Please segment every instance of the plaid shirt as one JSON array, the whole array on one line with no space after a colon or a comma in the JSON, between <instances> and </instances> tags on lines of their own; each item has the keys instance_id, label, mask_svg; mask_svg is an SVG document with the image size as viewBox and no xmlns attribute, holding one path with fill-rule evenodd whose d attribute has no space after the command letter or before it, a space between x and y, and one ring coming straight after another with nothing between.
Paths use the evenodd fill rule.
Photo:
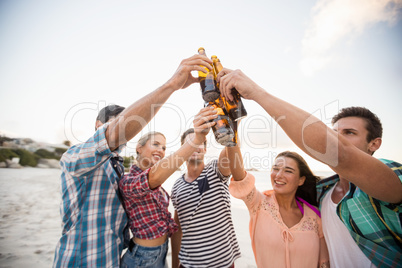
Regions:
<instances>
[{"instance_id":1,"label":"plaid shirt","mask_svg":"<svg viewBox=\"0 0 402 268\"><path fill-rule=\"evenodd\" d=\"M119 267L121 254L124 246L125 238L123 234L128 235L128 229L124 230L127 225L127 217L118 195L118 185L117 181L119 178L111 164L111 157L117 156L117 152L110 152L105 136L106 124L98 129L94 135L84 143L73 146L63 155L60 162L62 167L61 184L61 190L62 200L60 208L60 212L62 219L62 236L57 245L53 267Z\"/></svg>"},{"instance_id":2,"label":"plaid shirt","mask_svg":"<svg viewBox=\"0 0 402 268\"><path fill-rule=\"evenodd\" d=\"M402 217L402 204L392 204L378 200L366 194L350 182L350 188L348 192L338 205L336 211L341 220L345 225L363 253L378 267L402 267L402 227L401 223ZM327 191L339 181L339 176L335 175L319 182L317 186L317 194L320 205ZM402 182L402 165L396 162L383 159L378 159L393 170ZM381 183L380 177L377 182Z\"/></svg>"},{"instance_id":3,"label":"plaid shirt","mask_svg":"<svg viewBox=\"0 0 402 268\"><path fill-rule=\"evenodd\" d=\"M155 189L151 190L148 183L148 175L150 168L144 171L134 164L130 170L129 174L125 175L123 179L119 182L119 187L123 197L124 203L129 219L130 228L134 236L141 239L154 239L162 236L167 233L170 236L177 231L177 226L168 210L169 200L169 195L160 185Z\"/></svg>"}]
</instances>

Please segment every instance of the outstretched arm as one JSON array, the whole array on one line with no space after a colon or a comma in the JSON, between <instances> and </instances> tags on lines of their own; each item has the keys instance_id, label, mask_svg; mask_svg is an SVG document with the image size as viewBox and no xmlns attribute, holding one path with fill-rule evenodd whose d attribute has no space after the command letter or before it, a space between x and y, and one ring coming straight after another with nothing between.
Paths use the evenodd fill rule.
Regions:
<instances>
[{"instance_id":1,"label":"outstretched arm","mask_svg":"<svg viewBox=\"0 0 402 268\"><path fill-rule=\"evenodd\" d=\"M106 137L109 147L113 152L116 148L130 140L143 129L159 110L173 92L179 89L185 88L199 80L191 75L191 71L201 71L205 72L205 69L201 66L205 66L212 70L211 64L213 62L205 56L195 55L183 60L180 64L174 75L162 86L132 104L127 108L114 120L109 125L106 133Z\"/></svg>"},{"instance_id":2,"label":"outstretched arm","mask_svg":"<svg viewBox=\"0 0 402 268\"><path fill-rule=\"evenodd\" d=\"M244 168L243 160L241 152L239 145L239 141L234 147L226 147L226 154L228 158L230 171L231 171L233 180L238 181L242 180L246 177L246 172ZM240 141L239 140L236 136L236 140ZM237 124L240 122L234 122Z\"/></svg>"},{"instance_id":3,"label":"outstretched arm","mask_svg":"<svg viewBox=\"0 0 402 268\"><path fill-rule=\"evenodd\" d=\"M218 162L218 168L222 175L227 176L232 175L234 180L241 180L245 177L245 173L242 156L240 150L238 142L235 146L230 147L226 147L221 151ZM236 128L239 123L238 121L234 122ZM237 136L235 140L238 140Z\"/></svg>"},{"instance_id":4,"label":"outstretched arm","mask_svg":"<svg viewBox=\"0 0 402 268\"><path fill-rule=\"evenodd\" d=\"M176 152L169 156L161 160L154 165L151 169L148 176L149 184L150 188L154 189L160 185L182 165L205 141L208 133L211 127L216 123L211 120L217 117L216 111L211 107L205 107L197 114L193 122L194 126L194 130L195 134L193 138L184 143Z\"/></svg>"},{"instance_id":5,"label":"outstretched arm","mask_svg":"<svg viewBox=\"0 0 402 268\"><path fill-rule=\"evenodd\" d=\"M218 75L218 79L223 96L233 100L230 91L234 86L244 98L250 99L255 101L266 110L266 111L282 128L297 146L314 158L328 165L337 173L342 177L355 184L369 195L380 200L392 203L400 203L402 200L402 185L399 179L393 171L380 161L360 150L340 135L325 125L322 121L303 110L288 103L268 93L239 70L233 71L224 68Z\"/></svg>"}]
</instances>

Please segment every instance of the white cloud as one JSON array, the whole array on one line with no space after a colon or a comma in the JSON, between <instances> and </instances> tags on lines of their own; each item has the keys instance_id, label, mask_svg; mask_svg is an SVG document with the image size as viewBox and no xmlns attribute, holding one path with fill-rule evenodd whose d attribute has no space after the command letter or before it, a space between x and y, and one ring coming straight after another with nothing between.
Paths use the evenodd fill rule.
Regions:
<instances>
[{"instance_id":1,"label":"white cloud","mask_svg":"<svg viewBox=\"0 0 402 268\"><path fill-rule=\"evenodd\" d=\"M332 60L330 49L345 38L355 34L360 34L368 27L379 22L386 22L390 25L394 24L399 18L402 5L402 0L318 0L312 11L312 19L303 39L302 44L303 57L300 63L300 67L305 75L312 75L317 71L321 69Z\"/></svg>"}]
</instances>

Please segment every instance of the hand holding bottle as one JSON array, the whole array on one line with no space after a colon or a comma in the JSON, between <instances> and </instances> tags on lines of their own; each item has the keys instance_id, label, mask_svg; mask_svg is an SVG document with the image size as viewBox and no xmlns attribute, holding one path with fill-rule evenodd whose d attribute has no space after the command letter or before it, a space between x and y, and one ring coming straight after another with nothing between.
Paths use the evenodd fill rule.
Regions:
<instances>
[{"instance_id":1,"label":"hand holding bottle","mask_svg":"<svg viewBox=\"0 0 402 268\"><path fill-rule=\"evenodd\" d=\"M211 107L203 107L195 117L193 121L194 130L195 136L195 138L193 142L196 144L201 144L205 142L207 134L208 134L210 130L215 124L214 119L218 117L217 112Z\"/></svg>"},{"instance_id":2,"label":"hand holding bottle","mask_svg":"<svg viewBox=\"0 0 402 268\"><path fill-rule=\"evenodd\" d=\"M236 88L236 89L240 94L243 98L252 100L256 101L261 92L265 92L264 89L259 86L242 72L241 70L235 70L235 71L228 69L224 68L218 73L217 79L220 85L221 96L222 94L226 98L232 101L234 100L234 96L232 94L232 88Z\"/></svg>"},{"instance_id":3,"label":"hand holding bottle","mask_svg":"<svg viewBox=\"0 0 402 268\"><path fill-rule=\"evenodd\" d=\"M189 58L182 60L182 61L173 76L167 81L167 85L175 90L187 88L190 85L196 82L198 82L198 78L193 76L190 72L195 71L207 72L204 66L210 70L214 69L211 64L212 64L212 60L211 60L205 56L197 54Z\"/></svg>"}]
</instances>

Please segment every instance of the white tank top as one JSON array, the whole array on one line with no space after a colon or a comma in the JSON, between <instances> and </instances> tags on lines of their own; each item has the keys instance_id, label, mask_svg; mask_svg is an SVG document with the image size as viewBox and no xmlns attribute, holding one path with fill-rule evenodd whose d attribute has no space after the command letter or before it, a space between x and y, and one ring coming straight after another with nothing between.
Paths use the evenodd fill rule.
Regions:
<instances>
[{"instance_id":1,"label":"white tank top","mask_svg":"<svg viewBox=\"0 0 402 268\"><path fill-rule=\"evenodd\" d=\"M321 207L321 216L324 235L328 249L330 258L330 264L331 268L344 268L348 267L359 268L374 268L376 267L364 254L360 249L339 217L336 213L336 205L332 200L331 196L335 186L328 191L323 200Z\"/></svg>"}]
</instances>

